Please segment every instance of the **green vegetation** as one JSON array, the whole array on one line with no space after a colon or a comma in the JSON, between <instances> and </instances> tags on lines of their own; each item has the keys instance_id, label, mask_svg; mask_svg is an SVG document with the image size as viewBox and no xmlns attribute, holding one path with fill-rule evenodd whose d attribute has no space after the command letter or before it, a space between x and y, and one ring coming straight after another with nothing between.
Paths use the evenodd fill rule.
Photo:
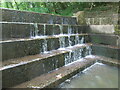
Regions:
<instances>
[{"instance_id":1,"label":"green vegetation","mask_svg":"<svg viewBox=\"0 0 120 90\"><path fill-rule=\"evenodd\" d=\"M120 25L115 25L115 33L116 35L120 35Z\"/></svg>"},{"instance_id":2,"label":"green vegetation","mask_svg":"<svg viewBox=\"0 0 120 90\"><path fill-rule=\"evenodd\" d=\"M45 13L49 13L59 15L67 16L71 16L75 13L79 11L94 11L101 10L106 11L104 10L108 10L112 7L109 8L103 6L105 6L110 5L108 6L113 5L117 6L116 5L116 3L112 3L104 2L105 3L99 2L93 2L95 3L89 2L17 2L14 0L14 2L4 2L4 0L2 0L0 4L0 7L15 9L20 10L32 11L36 12Z\"/></svg>"}]
</instances>

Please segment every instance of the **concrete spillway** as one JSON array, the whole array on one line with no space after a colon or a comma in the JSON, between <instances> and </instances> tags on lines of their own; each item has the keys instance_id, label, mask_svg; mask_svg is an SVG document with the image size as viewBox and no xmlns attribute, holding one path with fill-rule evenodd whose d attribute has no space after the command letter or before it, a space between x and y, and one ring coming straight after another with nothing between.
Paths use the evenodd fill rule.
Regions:
<instances>
[{"instance_id":1,"label":"concrete spillway","mask_svg":"<svg viewBox=\"0 0 120 90\"><path fill-rule=\"evenodd\" d=\"M32 88L37 87L35 88L53 87L57 85L73 75L74 75L95 63L96 62L100 60L101 62L106 63L104 62L114 65L118 65L120 64L115 61L120 59L120 50L119 43L120 39L117 35L95 34L89 32L89 29L90 30L88 25L78 25L75 17L68 17L58 16L47 14L43 14L30 12L13 10L5 9L1 9L3 15L2 19L0 23L2 27L2 37L0 37L0 46L2 46L2 64L0 68L0 72L2 72L2 87L5 88L15 87L24 88ZM90 55L97 55L99 56L87 57L87 56ZM106 57L108 61L105 61L105 57ZM104 56L104 58L102 57L100 56ZM111 62L114 61L116 62Z\"/></svg>"}]
</instances>

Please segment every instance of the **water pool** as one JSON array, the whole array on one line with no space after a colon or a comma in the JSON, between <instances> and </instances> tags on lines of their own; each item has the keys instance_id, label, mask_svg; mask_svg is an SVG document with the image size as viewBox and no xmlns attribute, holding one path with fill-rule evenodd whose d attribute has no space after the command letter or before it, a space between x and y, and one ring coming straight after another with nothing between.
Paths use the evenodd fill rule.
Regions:
<instances>
[{"instance_id":1,"label":"water pool","mask_svg":"<svg viewBox=\"0 0 120 90\"><path fill-rule=\"evenodd\" d=\"M69 79L59 85L58 88L118 88L118 73L120 70L120 69L119 69L116 67L111 66L104 64L100 63L96 63L93 65L81 72Z\"/></svg>"}]
</instances>

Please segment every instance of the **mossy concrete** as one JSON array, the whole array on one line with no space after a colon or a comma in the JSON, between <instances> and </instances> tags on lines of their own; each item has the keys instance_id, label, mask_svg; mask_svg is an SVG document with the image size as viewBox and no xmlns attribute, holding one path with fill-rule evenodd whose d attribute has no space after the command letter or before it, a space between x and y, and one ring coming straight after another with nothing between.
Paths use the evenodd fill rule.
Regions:
<instances>
[{"instance_id":1,"label":"mossy concrete","mask_svg":"<svg viewBox=\"0 0 120 90\"><path fill-rule=\"evenodd\" d=\"M89 34L89 36L91 43L98 44L108 45L115 46L119 47L120 45L119 39L120 37L118 35L114 35L100 34Z\"/></svg>"},{"instance_id":2,"label":"mossy concrete","mask_svg":"<svg viewBox=\"0 0 120 90\"><path fill-rule=\"evenodd\" d=\"M45 73L47 73L51 71L56 69L65 65L65 58L66 54L72 50L73 51L75 51L81 48L85 48L90 45L85 45L81 46L74 46L71 48L66 48L66 50L55 50L50 53L46 54L41 54L30 56L28 56L20 58L14 59L10 61L10 60L3 63L3 67L1 68L0 69L1 73L2 71L2 77L3 83L2 81L3 88L6 88L14 86L24 82L27 81L31 80L33 78ZM73 56L72 54L71 59L74 58L74 54ZM77 57L76 60L78 59Z\"/></svg>"},{"instance_id":3,"label":"mossy concrete","mask_svg":"<svg viewBox=\"0 0 120 90\"><path fill-rule=\"evenodd\" d=\"M14 88L20 88L20 87L24 88L28 88L32 89L35 88L33 89L40 88L38 89L43 88L51 88L55 87L67 79L81 71L90 66L96 62L97 58L86 58L81 61L77 61L69 65L65 66L62 67L57 70L52 72L48 74L45 74L35 78L32 80L28 82L26 82L17 86L13 87Z\"/></svg>"},{"instance_id":4,"label":"mossy concrete","mask_svg":"<svg viewBox=\"0 0 120 90\"><path fill-rule=\"evenodd\" d=\"M107 57L120 60L120 48L116 47L114 47L107 45L95 45L95 43L92 47L92 54L94 55L98 55Z\"/></svg>"},{"instance_id":5,"label":"mossy concrete","mask_svg":"<svg viewBox=\"0 0 120 90\"><path fill-rule=\"evenodd\" d=\"M43 14L34 12L22 11L17 10L7 9L0 8L0 9L2 12L2 21L13 22L22 22L37 23L41 23L56 24L65 24L76 25L77 23L76 17L70 17L60 16L48 14Z\"/></svg>"}]
</instances>

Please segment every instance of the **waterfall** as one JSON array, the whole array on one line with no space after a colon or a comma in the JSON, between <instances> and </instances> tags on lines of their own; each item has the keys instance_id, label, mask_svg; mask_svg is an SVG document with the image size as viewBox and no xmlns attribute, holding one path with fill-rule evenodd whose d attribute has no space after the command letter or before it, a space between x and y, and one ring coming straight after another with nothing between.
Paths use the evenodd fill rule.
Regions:
<instances>
[{"instance_id":1,"label":"waterfall","mask_svg":"<svg viewBox=\"0 0 120 90\"><path fill-rule=\"evenodd\" d=\"M38 32L39 32L37 23L32 24L34 25L35 30L31 30L30 33L31 38L36 37L38 36Z\"/></svg>"},{"instance_id":2,"label":"waterfall","mask_svg":"<svg viewBox=\"0 0 120 90\"><path fill-rule=\"evenodd\" d=\"M37 23L34 24L35 30L35 37L39 36L38 35L38 30L39 32Z\"/></svg>"},{"instance_id":3,"label":"waterfall","mask_svg":"<svg viewBox=\"0 0 120 90\"><path fill-rule=\"evenodd\" d=\"M85 56L93 54L92 53L92 51L91 46L87 46L86 49L86 51Z\"/></svg>"},{"instance_id":4,"label":"waterfall","mask_svg":"<svg viewBox=\"0 0 120 90\"><path fill-rule=\"evenodd\" d=\"M82 58L82 53L83 49L81 47L79 50L79 55L78 59Z\"/></svg>"},{"instance_id":5,"label":"waterfall","mask_svg":"<svg viewBox=\"0 0 120 90\"><path fill-rule=\"evenodd\" d=\"M46 24L44 24L44 37L46 34Z\"/></svg>"},{"instance_id":6,"label":"waterfall","mask_svg":"<svg viewBox=\"0 0 120 90\"><path fill-rule=\"evenodd\" d=\"M72 46L72 43L70 39L70 35L68 36L69 46Z\"/></svg>"},{"instance_id":7,"label":"waterfall","mask_svg":"<svg viewBox=\"0 0 120 90\"><path fill-rule=\"evenodd\" d=\"M79 36L77 34L75 37L75 44L79 44L80 43L79 40Z\"/></svg>"},{"instance_id":8,"label":"waterfall","mask_svg":"<svg viewBox=\"0 0 120 90\"><path fill-rule=\"evenodd\" d=\"M65 56L65 65L66 65L72 62L71 59L72 55L72 51L71 51L66 55Z\"/></svg>"},{"instance_id":9,"label":"waterfall","mask_svg":"<svg viewBox=\"0 0 120 90\"><path fill-rule=\"evenodd\" d=\"M60 34L63 34L63 26L61 25L59 25L60 30Z\"/></svg>"},{"instance_id":10,"label":"waterfall","mask_svg":"<svg viewBox=\"0 0 120 90\"><path fill-rule=\"evenodd\" d=\"M65 37L59 37L60 48L64 48L65 46Z\"/></svg>"},{"instance_id":11,"label":"waterfall","mask_svg":"<svg viewBox=\"0 0 120 90\"><path fill-rule=\"evenodd\" d=\"M84 42L84 37L82 37L80 41L80 44L83 44Z\"/></svg>"},{"instance_id":12,"label":"waterfall","mask_svg":"<svg viewBox=\"0 0 120 90\"><path fill-rule=\"evenodd\" d=\"M70 24L68 27L68 34L72 34L72 29Z\"/></svg>"},{"instance_id":13,"label":"waterfall","mask_svg":"<svg viewBox=\"0 0 120 90\"><path fill-rule=\"evenodd\" d=\"M32 29L30 29L30 36L31 38L35 37L35 31Z\"/></svg>"},{"instance_id":14,"label":"waterfall","mask_svg":"<svg viewBox=\"0 0 120 90\"><path fill-rule=\"evenodd\" d=\"M48 40L44 39L43 48L43 53L47 53L47 41Z\"/></svg>"}]
</instances>

